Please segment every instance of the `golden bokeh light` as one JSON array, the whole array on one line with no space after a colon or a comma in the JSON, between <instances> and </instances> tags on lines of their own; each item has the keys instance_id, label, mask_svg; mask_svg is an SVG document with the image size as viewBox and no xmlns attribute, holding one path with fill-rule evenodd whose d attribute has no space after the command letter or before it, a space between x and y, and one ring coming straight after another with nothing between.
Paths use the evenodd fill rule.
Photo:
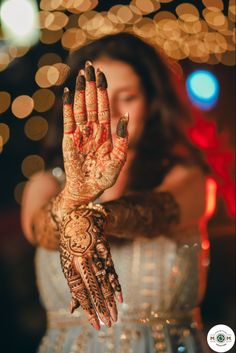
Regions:
<instances>
[{"instance_id":1,"label":"golden bokeh light","mask_svg":"<svg viewBox=\"0 0 236 353\"><path fill-rule=\"evenodd\" d=\"M83 29L85 29L87 24L87 21L94 17L98 12L94 11L88 11L90 12L86 12L80 15L78 19L78 25ZM108 13L108 19L109 17L110 10Z\"/></svg>"},{"instance_id":2,"label":"golden bokeh light","mask_svg":"<svg viewBox=\"0 0 236 353\"><path fill-rule=\"evenodd\" d=\"M46 88L50 87L56 84L59 78L60 74L57 68L53 66L47 65L40 67L37 71L35 76L35 80L39 87Z\"/></svg>"},{"instance_id":3,"label":"golden bokeh light","mask_svg":"<svg viewBox=\"0 0 236 353\"><path fill-rule=\"evenodd\" d=\"M156 26L152 19L148 18L142 18L140 21L133 26L134 33L142 37L148 38L152 38L153 37L157 34L156 30Z\"/></svg>"},{"instance_id":4,"label":"golden bokeh light","mask_svg":"<svg viewBox=\"0 0 236 353\"><path fill-rule=\"evenodd\" d=\"M8 92L4 91L0 91L0 114L5 112L9 107L11 102L11 96Z\"/></svg>"},{"instance_id":5,"label":"golden bokeh light","mask_svg":"<svg viewBox=\"0 0 236 353\"><path fill-rule=\"evenodd\" d=\"M40 3L40 8L43 10L48 11L52 11L56 10L60 8L63 2L63 0L41 0Z\"/></svg>"},{"instance_id":6,"label":"golden bokeh light","mask_svg":"<svg viewBox=\"0 0 236 353\"><path fill-rule=\"evenodd\" d=\"M192 23L193 22L197 22L195 21L199 20L199 12L197 8L194 5L186 3L183 3L176 7L176 12L180 19L183 21Z\"/></svg>"},{"instance_id":7,"label":"golden bokeh light","mask_svg":"<svg viewBox=\"0 0 236 353\"><path fill-rule=\"evenodd\" d=\"M14 190L14 197L17 203L20 204L21 204L22 200L23 193L26 183L27 182L21 182L17 184Z\"/></svg>"},{"instance_id":8,"label":"golden bokeh light","mask_svg":"<svg viewBox=\"0 0 236 353\"><path fill-rule=\"evenodd\" d=\"M31 177L33 174L42 170L44 170L45 166L45 163L42 157L38 155L34 154L30 155L28 155L23 161L21 166L22 174L27 178Z\"/></svg>"},{"instance_id":9,"label":"golden bokeh light","mask_svg":"<svg viewBox=\"0 0 236 353\"><path fill-rule=\"evenodd\" d=\"M46 28L52 31L57 31L61 29L67 25L69 19L67 15L61 12L57 11L55 12L53 12L53 18L51 22L46 25Z\"/></svg>"},{"instance_id":10,"label":"golden bokeh light","mask_svg":"<svg viewBox=\"0 0 236 353\"><path fill-rule=\"evenodd\" d=\"M226 51L227 49L227 42L223 35L219 33L218 33L208 32L210 33L206 33L204 37L205 46L209 49L209 52L214 53L222 53Z\"/></svg>"},{"instance_id":11,"label":"golden bokeh light","mask_svg":"<svg viewBox=\"0 0 236 353\"><path fill-rule=\"evenodd\" d=\"M57 31L53 31L46 29L42 29L41 32L40 41L45 44L51 44L55 43L60 40L63 34L63 30L61 29Z\"/></svg>"},{"instance_id":12,"label":"golden bokeh light","mask_svg":"<svg viewBox=\"0 0 236 353\"><path fill-rule=\"evenodd\" d=\"M116 16L119 22L124 23L132 23L132 18L134 18L134 14L131 10L129 6L127 6L123 5L119 7L116 13Z\"/></svg>"},{"instance_id":13,"label":"golden bokeh light","mask_svg":"<svg viewBox=\"0 0 236 353\"><path fill-rule=\"evenodd\" d=\"M61 63L57 63L53 65L58 71L59 75L57 81L53 84L57 86L58 86L63 84L69 75L70 71L70 67L66 64Z\"/></svg>"},{"instance_id":14,"label":"golden bokeh light","mask_svg":"<svg viewBox=\"0 0 236 353\"><path fill-rule=\"evenodd\" d=\"M145 0L147 1L139 0L135 0L131 2L144 14L148 14L158 10L160 8L160 4L159 1L151 0Z\"/></svg>"},{"instance_id":15,"label":"golden bokeh light","mask_svg":"<svg viewBox=\"0 0 236 353\"><path fill-rule=\"evenodd\" d=\"M184 44L186 42L179 40L181 41L173 40L166 40L164 43L163 48L167 54L169 56L175 59L176 60L181 60L185 58L189 55L190 49L189 51L189 47Z\"/></svg>"},{"instance_id":16,"label":"golden bokeh light","mask_svg":"<svg viewBox=\"0 0 236 353\"><path fill-rule=\"evenodd\" d=\"M227 29L227 26L228 22L226 17L222 12L218 12L207 10L209 9L204 9L202 13L208 25L212 28L217 30L220 29Z\"/></svg>"},{"instance_id":17,"label":"golden bokeh light","mask_svg":"<svg viewBox=\"0 0 236 353\"><path fill-rule=\"evenodd\" d=\"M223 11L224 7L224 4L222 0L202 0L203 5L211 11L217 11L215 12L222 11Z\"/></svg>"},{"instance_id":18,"label":"golden bokeh light","mask_svg":"<svg viewBox=\"0 0 236 353\"><path fill-rule=\"evenodd\" d=\"M6 69L9 64L11 60L9 54L4 52L0 52L0 72Z\"/></svg>"},{"instance_id":19,"label":"golden bokeh light","mask_svg":"<svg viewBox=\"0 0 236 353\"><path fill-rule=\"evenodd\" d=\"M73 13L77 13L85 12L91 10L97 6L98 4L98 0L82 0L84 1L78 0L71 0L73 1L64 0L63 3L64 4L63 6L69 11Z\"/></svg>"},{"instance_id":20,"label":"golden bokeh light","mask_svg":"<svg viewBox=\"0 0 236 353\"><path fill-rule=\"evenodd\" d=\"M24 131L27 137L32 140L37 141L42 139L47 134L48 128L48 123L46 119L40 116L33 116L35 117L31 117L26 123L24 127Z\"/></svg>"},{"instance_id":21,"label":"golden bokeh light","mask_svg":"<svg viewBox=\"0 0 236 353\"><path fill-rule=\"evenodd\" d=\"M83 44L85 43L86 39L85 32L78 28L70 28L66 31L65 31L63 35L61 40L62 46L66 49L73 50L78 48Z\"/></svg>"},{"instance_id":22,"label":"golden bokeh light","mask_svg":"<svg viewBox=\"0 0 236 353\"><path fill-rule=\"evenodd\" d=\"M154 15L153 20L157 25L161 23L162 20L166 20L168 19L172 20L176 20L176 16L172 13L167 11L161 11Z\"/></svg>"},{"instance_id":23,"label":"golden bokeh light","mask_svg":"<svg viewBox=\"0 0 236 353\"><path fill-rule=\"evenodd\" d=\"M205 21L199 20L195 22L191 23L189 22L182 21L179 19L178 18L178 23L181 30L186 33L189 34L196 34L202 32L206 32L208 31L208 27Z\"/></svg>"},{"instance_id":24,"label":"golden bokeh light","mask_svg":"<svg viewBox=\"0 0 236 353\"><path fill-rule=\"evenodd\" d=\"M47 53L43 55L42 55L38 62L38 67L40 67L48 65L53 65L53 64L62 62L62 58L58 55L54 53Z\"/></svg>"},{"instance_id":25,"label":"golden bokeh light","mask_svg":"<svg viewBox=\"0 0 236 353\"><path fill-rule=\"evenodd\" d=\"M39 89L34 93L32 97L34 101L34 109L38 112L44 112L50 109L53 105L55 101L55 96L53 92L51 90L47 89Z\"/></svg>"},{"instance_id":26,"label":"golden bokeh light","mask_svg":"<svg viewBox=\"0 0 236 353\"><path fill-rule=\"evenodd\" d=\"M234 1L230 1L228 9L228 15L231 21L236 22L236 5Z\"/></svg>"},{"instance_id":27,"label":"golden bokeh light","mask_svg":"<svg viewBox=\"0 0 236 353\"><path fill-rule=\"evenodd\" d=\"M53 22L54 18L54 14L48 11L41 11L38 13L39 21L39 28L43 29L44 28L48 28L49 25Z\"/></svg>"},{"instance_id":28,"label":"golden bokeh light","mask_svg":"<svg viewBox=\"0 0 236 353\"><path fill-rule=\"evenodd\" d=\"M12 103L11 109L13 114L18 118L21 118L19 119L25 118L29 115L30 115L34 107L34 102L32 98L30 96L26 95L21 95L17 97L16 97Z\"/></svg>"},{"instance_id":29,"label":"golden bokeh light","mask_svg":"<svg viewBox=\"0 0 236 353\"><path fill-rule=\"evenodd\" d=\"M1 141L2 145L6 144L9 139L10 135L10 130L7 124L3 123L0 123L0 133Z\"/></svg>"}]
</instances>

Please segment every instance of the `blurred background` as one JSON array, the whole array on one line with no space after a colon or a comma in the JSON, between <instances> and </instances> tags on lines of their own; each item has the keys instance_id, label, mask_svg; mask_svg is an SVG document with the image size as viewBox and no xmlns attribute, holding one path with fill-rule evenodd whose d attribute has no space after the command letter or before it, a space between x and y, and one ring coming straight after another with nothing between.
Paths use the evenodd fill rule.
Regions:
<instances>
[{"instance_id":1,"label":"blurred background","mask_svg":"<svg viewBox=\"0 0 236 353\"><path fill-rule=\"evenodd\" d=\"M64 63L69 51L78 48L89 40L98 38L106 34L127 31L133 32L154 45L161 47L177 63L172 66L186 82L186 88L192 102L203 110L210 126L215 126L227 145L233 149L235 144L235 28L236 8L235 1L209 0L198 1L146 0L119 1L75 0L2 0L0 4L0 305L1 319L0 324L1 346L0 351L5 353L34 352L45 329L45 314L38 297L34 272L34 250L23 237L20 225L20 205L23 188L29 177L34 173L45 168L45 162L41 154L42 144L48 133L48 124L55 99L53 89L62 84L68 72L68 67ZM208 227L211 244L211 264L206 295L202 307L203 317L206 329L220 323L235 329L235 220L226 209L221 199L218 199L215 214Z\"/></svg>"}]
</instances>

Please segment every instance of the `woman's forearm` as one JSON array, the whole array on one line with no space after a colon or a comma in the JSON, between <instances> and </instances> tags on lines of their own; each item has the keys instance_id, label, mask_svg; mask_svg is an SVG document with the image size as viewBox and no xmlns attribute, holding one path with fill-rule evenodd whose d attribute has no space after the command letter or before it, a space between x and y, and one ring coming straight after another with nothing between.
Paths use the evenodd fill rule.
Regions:
<instances>
[{"instance_id":1,"label":"woman's forearm","mask_svg":"<svg viewBox=\"0 0 236 353\"><path fill-rule=\"evenodd\" d=\"M170 192L148 192L141 192L128 195L114 201L106 202L103 205L109 210L109 220L105 231L110 235L118 237L133 238L140 236L152 237L152 236L160 234L162 232L167 232L180 222L180 209L178 204Z\"/></svg>"},{"instance_id":2,"label":"woman's forearm","mask_svg":"<svg viewBox=\"0 0 236 353\"><path fill-rule=\"evenodd\" d=\"M80 204L79 202L71 201L65 196L66 192L64 188L57 196L52 198L49 202L39 209L35 214L32 220L32 228L34 245L39 245L48 249L53 250L58 250L59 246L59 228L64 216L70 211Z\"/></svg>"}]
</instances>

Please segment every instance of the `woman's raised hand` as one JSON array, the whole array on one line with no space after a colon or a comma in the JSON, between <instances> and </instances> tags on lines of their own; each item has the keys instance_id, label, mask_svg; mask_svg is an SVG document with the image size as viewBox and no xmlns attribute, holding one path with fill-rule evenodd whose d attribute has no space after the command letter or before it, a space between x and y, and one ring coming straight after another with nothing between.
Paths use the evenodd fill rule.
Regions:
<instances>
[{"instance_id":1,"label":"woman's raised hand","mask_svg":"<svg viewBox=\"0 0 236 353\"><path fill-rule=\"evenodd\" d=\"M85 204L96 199L104 190L112 186L115 182L126 160L128 139L127 129L128 119L128 113L121 117L117 126L116 139L112 141L110 121L109 101L107 91L107 82L104 73L98 70L95 76L95 70L91 63L87 61L84 72L82 69L77 77L74 99L74 103L72 104L69 90L65 87L63 99L64 126L63 149L63 153L66 178L66 183L64 191L64 197L76 202L78 204Z\"/></svg>"}]
</instances>

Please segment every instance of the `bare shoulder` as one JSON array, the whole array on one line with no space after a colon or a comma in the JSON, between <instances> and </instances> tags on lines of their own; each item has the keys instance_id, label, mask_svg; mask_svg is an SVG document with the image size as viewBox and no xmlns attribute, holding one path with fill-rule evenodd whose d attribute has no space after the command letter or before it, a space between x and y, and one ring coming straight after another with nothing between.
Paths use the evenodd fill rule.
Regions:
<instances>
[{"instance_id":1,"label":"bare shoulder","mask_svg":"<svg viewBox=\"0 0 236 353\"><path fill-rule=\"evenodd\" d=\"M191 166L183 165L179 164L179 165L174 166L165 177L160 187L157 188L161 189L159 188L165 188L169 186L173 186L176 185L180 186L183 182L185 185L189 183L200 184L204 185L206 180L206 175L202 169L198 166L195 165Z\"/></svg>"}]
</instances>

